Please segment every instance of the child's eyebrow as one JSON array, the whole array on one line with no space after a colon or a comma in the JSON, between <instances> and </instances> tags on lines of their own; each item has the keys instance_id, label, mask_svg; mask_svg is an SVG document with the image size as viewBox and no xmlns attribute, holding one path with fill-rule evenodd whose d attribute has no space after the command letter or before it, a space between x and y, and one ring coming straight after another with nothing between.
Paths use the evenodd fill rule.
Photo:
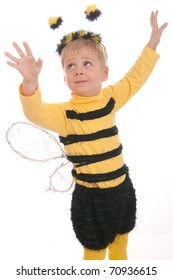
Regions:
<instances>
[{"instance_id":1,"label":"child's eyebrow","mask_svg":"<svg viewBox=\"0 0 173 280\"><path fill-rule=\"evenodd\" d=\"M82 58L85 62L86 61L94 62L95 60L95 58L91 57L84 57Z\"/></svg>"},{"instance_id":2,"label":"child's eyebrow","mask_svg":"<svg viewBox=\"0 0 173 280\"><path fill-rule=\"evenodd\" d=\"M64 60L65 63L68 64L72 62L74 62L75 58L71 58L67 60Z\"/></svg>"},{"instance_id":3,"label":"child's eyebrow","mask_svg":"<svg viewBox=\"0 0 173 280\"><path fill-rule=\"evenodd\" d=\"M75 58L71 58L69 59L65 61L64 60L65 64L74 63L75 63L76 58L75 60ZM91 62L95 61L95 59L91 57L82 57L82 60L89 61L93 61Z\"/></svg>"},{"instance_id":4,"label":"child's eyebrow","mask_svg":"<svg viewBox=\"0 0 173 280\"><path fill-rule=\"evenodd\" d=\"M82 59L87 60L95 60L93 58L89 57L85 57Z\"/></svg>"}]
</instances>

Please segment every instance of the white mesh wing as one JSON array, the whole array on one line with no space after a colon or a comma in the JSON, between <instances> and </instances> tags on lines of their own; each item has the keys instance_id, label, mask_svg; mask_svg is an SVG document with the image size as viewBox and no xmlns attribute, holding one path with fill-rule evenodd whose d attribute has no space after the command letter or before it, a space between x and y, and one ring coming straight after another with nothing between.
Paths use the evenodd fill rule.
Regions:
<instances>
[{"instance_id":1,"label":"white mesh wing","mask_svg":"<svg viewBox=\"0 0 173 280\"><path fill-rule=\"evenodd\" d=\"M57 160L57 167L52 173L50 177L50 184L49 189L56 191L64 192L69 190L73 185L71 173L72 165L67 159L64 152L63 148L58 138L54 137L54 135L47 131L37 126L30 123L24 122L16 122L9 127L6 133L6 138L7 142L12 150L20 156L28 160L39 162L47 162L51 160Z\"/></svg>"}]
</instances>

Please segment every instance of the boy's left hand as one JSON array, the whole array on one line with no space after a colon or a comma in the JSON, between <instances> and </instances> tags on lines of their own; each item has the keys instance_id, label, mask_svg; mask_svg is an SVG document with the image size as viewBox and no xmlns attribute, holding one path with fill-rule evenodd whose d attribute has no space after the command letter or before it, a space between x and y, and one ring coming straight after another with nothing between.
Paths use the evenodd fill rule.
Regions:
<instances>
[{"instance_id":1,"label":"boy's left hand","mask_svg":"<svg viewBox=\"0 0 173 280\"><path fill-rule=\"evenodd\" d=\"M151 36L149 41L147 45L149 47L154 50L156 50L157 46L160 42L160 40L162 33L168 25L168 23L166 23L162 24L159 28L158 23L158 11L154 12L152 12L150 18L150 22L152 29Z\"/></svg>"}]
</instances>

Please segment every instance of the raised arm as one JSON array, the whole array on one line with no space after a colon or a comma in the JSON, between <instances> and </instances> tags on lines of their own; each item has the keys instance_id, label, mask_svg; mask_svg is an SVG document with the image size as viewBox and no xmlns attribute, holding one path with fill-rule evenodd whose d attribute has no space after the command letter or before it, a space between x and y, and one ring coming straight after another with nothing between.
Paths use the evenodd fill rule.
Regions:
<instances>
[{"instance_id":1,"label":"raised arm","mask_svg":"<svg viewBox=\"0 0 173 280\"><path fill-rule=\"evenodd\" d=\"M156 49L160 41L160 40L162 33L167 26L168 24L166 23L162 24L159 28L158 25L157 19L158 15L158 11L151 13L150 22L152 29L150 39L148 43L145 47L143 51L135 63L122 79L117 83L113 86L113 97L115 98L116 102L116 109L118 110L128 102L130 98L136 94L144 84L147 80L151 74L159 57L159 55L156 51Z\"/></svg>"},{"instance_id":2,"label":"raised arm","mask_svg":"<svg viewBox=\"0 0 173 280\"><path fill-rule=\"evenodd\" d=\"M149 47L154 50L156 50L158 45L160 42L160 40L162 33L167 26L169 24L167 23L162 24L159 28L158 25L158 18L157 20L158 15L158 11L155 12L152 12L150 18L150 24L152 29L150 39L147 45Z\"/></svg>"},{"instance_id":3,"label":"raised arm","mask_svg":"<svg viewBox=\"0 0 173 280\"><path fill-rule=\"evenodd\" d=\"M26 96L30 96L33 95L36 90L38 86L38 77L42 67L43 62L40 58L36 61L29 46L26 42L23 42L23 44L25 51L22 50L16 42L13 42L13 45L19 56L18 58L14 56L8 52L5 52L5 54L10 60L11 61L7 61L7 64L12 67L19 71L23 78L22 89L22 94Z\"/></svg>"}]
</instances>

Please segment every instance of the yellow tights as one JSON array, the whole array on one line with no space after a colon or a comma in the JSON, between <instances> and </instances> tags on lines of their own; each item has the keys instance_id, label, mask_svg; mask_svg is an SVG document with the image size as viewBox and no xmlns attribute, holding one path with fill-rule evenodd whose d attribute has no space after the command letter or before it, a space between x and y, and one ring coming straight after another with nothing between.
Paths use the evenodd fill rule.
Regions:
<instances>
[{"instance_id":1,"label":"yellow tights","mask_svg":"<svg viewBox=\"0 0 173 280\"><path fill-rule=\"evenodd\" d=\"M120 235L117 235L114 241L108 247L108 259L111 260L127 260L127 248L128 238L128 234L124 234ZM91 250L84 248L84 255L83 260L104 260L106 256L106 249L98 250Z\"/></svg>"}]
</instances>

